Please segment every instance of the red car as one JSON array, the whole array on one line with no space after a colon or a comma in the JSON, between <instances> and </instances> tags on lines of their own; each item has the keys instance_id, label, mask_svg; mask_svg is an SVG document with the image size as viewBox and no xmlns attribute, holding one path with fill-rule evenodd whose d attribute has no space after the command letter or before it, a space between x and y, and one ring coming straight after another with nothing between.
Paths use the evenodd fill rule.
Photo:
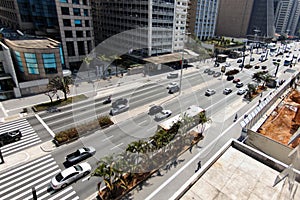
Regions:
<instances>
[{"instance_id":1,"label":"red car","mask_svg":"<svg viewBox=\"0 0 300 200\"><path fill-rule=\"evenodd\" d=\"M237 78L233 80L233 83L237 83L240 82L240 79Z\"/></svg>"}]
</instances>

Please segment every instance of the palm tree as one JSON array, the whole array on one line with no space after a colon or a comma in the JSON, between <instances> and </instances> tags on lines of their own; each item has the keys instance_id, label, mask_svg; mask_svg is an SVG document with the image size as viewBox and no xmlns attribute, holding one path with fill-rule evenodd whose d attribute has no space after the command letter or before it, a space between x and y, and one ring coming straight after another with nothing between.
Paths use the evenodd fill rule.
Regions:
<instances>
[{"instance_id":1,"label":"palm tree","mask_svg":"<svg viewBox=\"0 0 300 200\"><path fill-rule=\"evenodd\" d=\"M269 74L264 74L262 77L263 82L264 80L263 84L263 87L265 87L266 83L268 83L271 79L272 81L272 76Z\"/></svg>"},{"instance_id":2,"label":"palm tree","mask_svg":"<svg viewBox=\"0 0 300 200\"><path fill-rule=\"evenodd\" d=\"M134 141L130 143L126 149L126 151L133 153L137 153L136 162L137 165L139 162L140 157L140 153L146 153L149 148L148 149L149 145L147 142L146 142L142 140L137 140L139 141Z\"/></svg>"},{"instance_id":3,"label":"palm tree","mask_svg":"<svg viewBox=\"0 0 300 200\"><path fill-rule=\"evenodd\" d=\"M252 94L256 92L256 88L254 84L250 84L249 82L248 86L247 84L248 90L245 96L245 98L251 99L252 95Z\"/></svg>"},{"instance_id":4,"label":"palm tree","mask_svg":"<svg viewBox=\"0 0 300 200\"><path fill-rule=\"evenodd\" d=\"M198 123L199 122L198 128L198 132L201 136L202 135L205 129L206 125L206 123L211 123L212 121L211 119L207 117L205 112L202 112L198 114L198 121L199 119ZM201 128L199 128L199 125L201 125Z\"/></svg>"},{"instance_id":5,"label":"palm tree","mask_svg":"<svg viewBox=\"0 0 300 200\"><path fill-rule=\"evenodd\" d=\"M67 76L68 77L60 77L58 76L54 78L49 82L48 87L49 90L56 90L54 91L61 90L64 94L64 100L67 100L67 94L71 93L70 92L70 90L69 85L73 83L73 82L72 78Z\"/></svg>"}]
</instances>

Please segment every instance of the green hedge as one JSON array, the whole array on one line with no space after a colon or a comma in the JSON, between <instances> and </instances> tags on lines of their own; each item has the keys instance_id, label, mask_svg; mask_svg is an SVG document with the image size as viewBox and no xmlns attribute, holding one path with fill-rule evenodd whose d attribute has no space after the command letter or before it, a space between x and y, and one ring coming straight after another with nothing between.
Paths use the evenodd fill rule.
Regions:
<instances>
[{"instance_id":1,"label":"green hedge","mask_svg":"<svg viewBox=\"0 0 300 200\"><path fill-rule=\"evenodd\" d=\"M91 121L80 125L75 128L74 127L67 130L63 131L60 132L55 135L54 139L58 145L61 144L68 142L74 139L79 138L79 133L85 133L91 131L95 131L99 129L99 127L101 128L105 128L110 126L114 124L111 120L109 116L99 116L97 120Z\"/></svg>"}]
</instances>

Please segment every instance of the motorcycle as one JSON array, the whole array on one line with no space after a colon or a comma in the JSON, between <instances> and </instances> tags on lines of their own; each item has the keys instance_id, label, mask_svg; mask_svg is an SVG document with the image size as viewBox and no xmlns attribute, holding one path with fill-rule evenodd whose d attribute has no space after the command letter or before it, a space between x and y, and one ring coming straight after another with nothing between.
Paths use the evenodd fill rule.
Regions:
<instances>
[{"instance_id":1,"label":"motorcycle","mask_svg":"<svg viewBox=\"0 0 300 200\"><path fill-rule=\"evenodd\" d=\"M111 103L111 96L109 96L105 101L104 99L103 104L107 104Z\"/></svg>"}]
</instances>

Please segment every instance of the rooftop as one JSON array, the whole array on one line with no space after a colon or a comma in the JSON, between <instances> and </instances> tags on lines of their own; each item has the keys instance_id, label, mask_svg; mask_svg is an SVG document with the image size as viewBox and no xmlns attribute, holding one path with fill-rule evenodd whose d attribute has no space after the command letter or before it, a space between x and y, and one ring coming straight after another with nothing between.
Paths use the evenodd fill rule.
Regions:
<instances>
[{"instance_id":1,"label":"rooftop","mask_svg":"<svg viewBox=\"0 0 300 200\"><path fill-rule=\"evenodd\" d=\"M189 53L170 53L172 54L167 54L158 56L154 56L147 58L144 59L144 61L157 64L161 64L166 63L180 61L184 58L186 60L191 58L195 58L196 56L197 55L192 55Z\"/></svg>"},{"instance_id":2,"label":"rooftop","mask_svg":"<svg viewBox=\"0 0 300 200\"><path fill-rule=\"evenodd\" d=\"M34 48L38 49L49 48L58 48L60 43L60 42L57 41L49 38L42 39L38 38L40 39L29 39L17 40L13 40L5 39L5 42L9 45L16 46L14 47L29 48Z\"/></svg>"},{"instance_id":3,"label":"rooftop","mask_svg":"<svg viewBox=\"0 0 300 200\"><path fill-rule=\"evenodd\" d=\"M239 143L235 145L236 141L233 141L230 145L221 151L212 162L208 162L202 167L202 171L198 171L199 174L195 174L181 190L181 195L176 196L176 199L190 200L191 199L207 200L214 199L237 199L241 200L258 199L289 199L290 193L288 187L287 179L283 180L277 186L273 187L274 182L279 174L279 172L273 169L282 166L281 163L276 163L276 160L273 159L243 144ZM300 196L300 190L297 190L295 194L295 199ZM259 160L263 160L274 166L269 166ZM300 186L297 181L294 186Z\"/></svg>"}]
</instances>

